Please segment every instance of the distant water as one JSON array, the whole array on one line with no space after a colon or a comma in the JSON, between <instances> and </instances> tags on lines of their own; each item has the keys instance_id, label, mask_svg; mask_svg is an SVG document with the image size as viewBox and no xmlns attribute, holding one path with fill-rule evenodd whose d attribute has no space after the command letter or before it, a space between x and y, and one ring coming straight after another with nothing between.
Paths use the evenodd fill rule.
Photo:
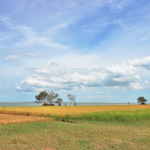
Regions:
<instances>
[{"instance_id":1,"label":"distant water","mask_svg":"<svg viewBox=\"0 0 150 150\"><path fill-rule=\"evenodd\" d=\"M0 102L0 107L15 106L41 106L44 104L42 103L37 103L31 102L33 103L29 102ZM87 106L102 105L127 105L129 104L127 103L77 103L77 106ZM75 104L71 103L65 102L67 103L62 103L62 106L65 106L65 104L68 106L75 106L73 105ZM138 105L138 103L130 103L129 105ZM58 104L54 104L57 106L58 106Z\"/></svg>"}]
</instances>

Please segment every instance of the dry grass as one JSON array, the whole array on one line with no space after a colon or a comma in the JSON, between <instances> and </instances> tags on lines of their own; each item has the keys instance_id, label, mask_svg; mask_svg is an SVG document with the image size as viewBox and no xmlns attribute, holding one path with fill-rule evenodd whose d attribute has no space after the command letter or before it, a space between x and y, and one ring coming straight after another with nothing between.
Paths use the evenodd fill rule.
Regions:
<instances>
[{"instance_id":1,"label":"dry grass","mask_svg":"<svg viewBox=\"0 0 150 150\"><path fill-rule=\"evenodd\" d=\"M112 111L114 110L119 111L128 110L132 111L142 109L150 109L150 105L116 105L112 106L75 106L77 107L73 106L51 106L27 107L0 107L0 113L9 114L30 115L39 115L41 114L46 116L48 114L52 116L58 116L71 115L83 113L99 112L106 111Z\"/></svg>"},{"instance_id":2,"label":"dry grass","mask_svg":"<svg viewBox=\"0 0 150 150\"><path fill-rule=\"evenodd\" d=\"M33 122L43 121L48 120L53 120L51 121L55 120L53 118L43 117L28 116L13 115L5 114L0 114L0 124L4 124L17 123Z\"/></svg>"}]
</instances>

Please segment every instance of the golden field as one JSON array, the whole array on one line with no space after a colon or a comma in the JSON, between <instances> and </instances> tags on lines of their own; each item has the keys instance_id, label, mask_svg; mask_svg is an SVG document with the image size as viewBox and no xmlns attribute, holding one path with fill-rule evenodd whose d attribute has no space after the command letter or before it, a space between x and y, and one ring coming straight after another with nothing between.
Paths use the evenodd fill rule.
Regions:
<instances>
[{"instance_id":1,"label":"golden field","mask_svg":"<svg viewBox=\"0 0 150 150\"><path fill-rule=\"evenodd\" d=\"M56 116L60 116L71 115L85 113L98 112L107 111L105 112L112 111L124 111L128 110L130 111L146 109L150 109L150 105L116 105L110 106L110 105L105 106L107 105L103 106L45 106L27 107L28 106L22 107L0 107L0 113L6 114L25 115L32 116L39 115L41 114L45 116L47 115Z\"/></svg>"},{"instance_id":2,"label":"golden field","mask_svg":"<svg viewBox=\"0 0 150 150\"><path fill-rule=\"evenodd\" d=\"M0 124L4 124L17 123L33 122L44 121L49 120L53 121L54 119L53 118L43 117L28 116L15 115L5 114L0 114Z\"/></svg>"}]
</instances>

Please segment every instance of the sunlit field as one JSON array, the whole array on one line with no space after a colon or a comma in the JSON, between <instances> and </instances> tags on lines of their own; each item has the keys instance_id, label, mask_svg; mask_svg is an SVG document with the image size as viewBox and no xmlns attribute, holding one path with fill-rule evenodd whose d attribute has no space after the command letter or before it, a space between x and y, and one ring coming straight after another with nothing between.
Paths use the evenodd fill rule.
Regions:
<instances>
[{"instance_id":1,"label":"sunlit field","mask_svg":"<svg viewBox=\"0 0 150 150\"><path fill-rule=\"evenodd\" d=\"M126 110L133 111L141 109L150 109L150 105L114 105L108 106L108 105L106 106L42 106L30 107L24 106L26 107L0 107L0 113L12 114L27 115L41 115L39 114L45 115L49 114L50 115L58 116L71 115L84 113L99 112L106 111L104 112L113 111L122 111Z\"/></svg>"},{"instance_id":2,"label":"sunlit field","mask_svg":"<svg viewBox=\"0 0 150 150\"><path fill-rule=\"evenodd\" d=\"M116 149L134 149L138 150L145 149L150 149L150 143L149 145L150 136L149 138L150 130L150 105L119 105L121 106L115 105L117 106L52 106L30 107L0 107L0 149L4 149L7 150L11 149L15 150L20 149L35 149L48 150L62 149L66 150L70 149L74 150L87 149L99 149L103 150Z\"/></svg>"},{"instance_id":3,"label":"sunlit field","mask_svg":"<svg viewBox=\"0 0 150 150\"><path fill-rule=\"evenodd\" d=\"M114 106L50 106L30 107L0 107L0 113L5 114L23 115L26 116L42 116L46 117L53 118L57 121L108 121L112 122L116 121L123 122L137 121L150 120L150 105L116 105Z\"/></svg>"},{"instance_id":4,"label":"sunlit field","mask_svg":"<svg viewBox=\"0 0 150 150\"><path fill-rule=\"evenodd\" d=\"M53 121L54 119L53 118L43 117L28 116L15 115L5 114L0 114L0 124L5 124L20 123L31 122L44 121L49 120Z\"/></svg>"}]
</instances>

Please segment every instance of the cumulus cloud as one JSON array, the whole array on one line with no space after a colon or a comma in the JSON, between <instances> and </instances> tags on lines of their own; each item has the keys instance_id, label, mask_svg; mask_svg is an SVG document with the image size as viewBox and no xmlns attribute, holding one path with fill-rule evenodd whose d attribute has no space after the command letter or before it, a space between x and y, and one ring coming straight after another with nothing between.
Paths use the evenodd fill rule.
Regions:
<instances>
[{"instance_id":1,"label":"cumulus cloud","mask_svg":"<svg viewBox=\"0 0 150 150\"><path fill-rule=\"evenodd\" d=\"M136 66L142 67L147 69L150 70L150 56L146 57L145 57L141 59L137 59L128 61L127 63L131 65Z\"/></svg>"},{"instance_id":2,"label":"cumulus cloud","mask_svg":"<svg viewBox=\"0 0 150 150\"><path fill-rule=\"evenodd\" d=\"M29 89L34 90L38 90L41 88L48 88L52 90L84 90L88 88L105 87L109 87L110 89L117 90L121 87L124 89L136 89L134 90L148 88L150 84L149 81L142 82L140 75L141 71L139 70L138 66L140 66L144 67L149 65L149 57L146 57L146 58L135 60L120 63L108 67L102 68L97 67L92 69L86 69L76 68L68 70L56 70L40 69L36 68L32 69L32 74L21 81L18 85L17 89L20 90L25 90Z\"/></svg>"}]
</instances>

